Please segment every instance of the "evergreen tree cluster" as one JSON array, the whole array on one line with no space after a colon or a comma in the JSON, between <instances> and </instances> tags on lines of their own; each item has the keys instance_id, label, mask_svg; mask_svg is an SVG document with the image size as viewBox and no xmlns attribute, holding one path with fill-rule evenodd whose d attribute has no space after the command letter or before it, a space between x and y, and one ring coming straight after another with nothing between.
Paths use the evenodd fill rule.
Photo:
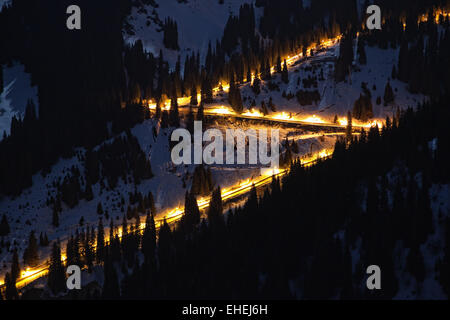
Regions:
<instances>
[{"instance_id":1,"label":"evergreen tree cluster","mask_svg":"<svg viewBox=\"0 0 450 320\"><path fill-rule=\"evenodd\" d=\"M367 84L363 82L362 85L363 92L359 97L354 103L352 113L353 118L360 120L365 122L373 117L373 112L372 103L371 99L372 97L370 89L367 88Z\"/></svg>"},{"instance_id":2,"label":"evergreen tree cluster","mask_svg":"<svg viewBox=\"0 0 450 320\"><path fill-rule=\"evenodd\" d=\"M211 205L207 211L208 225L204 221L188 229L181 223L172 230L165 221L159 232L159 240L155 247L155 228L149 228L149 236L152 240L149 251L160 261L159 267L154 265L154 257L143 264L135 262L131 274L127 272L119 284L117 263L115 272L108 270L108 279L115 285L105 284L104 295L109 297L112 291L116 298L172 298L176 297L215 298L336 298L348 299L363 298L373 299L394 297L398 290L394 249L401 239L402 250L408 250L407 262L402 270L411 274L420 286L426 275L424 260L420 247L434 231L429 194L431 182L449 182L449 176L442 176L442 161L449 160L448 148L437 156L425 147L436 134L439 141L449 129L437 129L436 120L449 113L443 101L433 106L423 106L417 114L410 110L399 118L389 119L380 133L375 127L349 144L337 144L334 157L309 168L302 167L297 161L292 165L290 174L281 182L275 178L269 189L259 198L254 188L244 206L228 213L225 221L222 214L223 208L219 187L213 193ZM383 291L371 292L365 289L365 267L372 264L380 265L385 283ZM394 181L388 182L387 175L400 158L408 169ZM358 240L362 238L361 261L353 261L350 252ZM361 197L360 182L367 186L367 198ZM418 184L414 178L418 172L422 173L424 183ZM289 283L295 283L301 296L290 290ZM388 201L388 192L393 192L394 198L391 206ZM335 237L338 230L344 230L343 237ZM288 216L281 218L273 212L281 212ZM363 207L355 199L365 199ZM260 273L264 275L264 282L258 281ZM443 279L448 272L441 267ZM191 201L186 194L186 207ZM376 153L367 153L368 148Z\"/></svg>"},{"instance_id":3,"label":"evergreen tree cluster","mask_svg":"<svg viewBox=\"0 0 450 320\"><path fill-rule=\"evenodd\" d=\"M116 138L110 143L105 143L95 151L89 151L86 157L85 165L86 167L86 178L90 183L94 184L101 179L105 179L109 188L114 190L120 177L125 183L129 181L127 175L130 173L135 184L139 184L143 180L149 179L153 176L150 161L142 150L136 138L132 135L130 131L126 131L126 134Z\"/></svg>"},{"instance_id":4,"label":"evergreen tree cluster","mask_svg":"<svg viewBox=\"0 0 450 320\"><path fill-rule=\"evenodd\" d=\"M321 99L319 91L317 89L312 91L299 89L296 93L296 97L299 104L303 106L308 105L317 104L320 100Z\"/></svg>"},{"instance_id":5,"label":"evergreen tree cluster","mask_svg":"<svg viewBox=\"0 0 450 320\"><path fill-rule=\"evenodd\" d=\"M224 208L219 187L214 190L206 219L200 220L193 193L186 194L184 218L173 228L164 220L160 228L156 229L153 214L148 213L144 231L139 230L139 219L129 224L125 216L122 223L123 237L119 238L111 221L109 244L104 241L103 225L99 222L98 231L88 228L71 240L67 251L69 261L79 261L89 267L97 259L103 266L105 278L102 294L103 298L191 298L289 299L294 298L329 299L338 297L342 299L390 299L396 295L400 285L396 269L409 273L415 279L418 293L423 281L433 270L426 269L421 247L435 231L435 223L431 209L430 189L432 184L450 182L448 163L450 156L448 127L442 125L448 117L448 100L442 99L420 106L417 112L409 110L393 118L388 118L381 131L376 126L350 142L338 141L332 158L310 167L301 166L297 160L292 163L289 174L281 181L275 177L269 188L259 195L253 187L246 204L223 215ZM445 251L435 273L446 291L448 275L448 225L444 237L434 243ZM366 266L378 264L383 271L383 291L369 291L365 288ZM51 287L58 288L57 283L62 282L62 276L56 271L52 271ZM406 264L400 267L396 262L398 251L407 252ZM103 253L100 257L93 250L94 238L99 243ZM359 260L349 253L357 247L360 255ZM59 270L59 260L54 258L52 270ZM438 142L435 149L429 149L429 142L434 139ZM8 287L8 298L14 299L14 288ZM140 250L144 255L144 261L136 258ZM54 248L53 257L59 257L58 250ZM298 290L291 291L292 282ZM7 281L13 281L9 272Z\"/></svg>"},{"instance_id":6,"label":"evergreen tree cluster","mask_svg":"<svg viewBox=\"0 0 450 320\"><path fill-rule=\"evenodd\" d=\"M178 50L179 50L178 39L178 29L176 21L173 20L169 17L165 20L163 28L164 34L163 41L164 45L167 49Z\"/></svg>"},{"instance_id":7,"label":"evergreen tree cluster","mask_svg":"<svg viewBox=\"0 0 450 320\"><path fill-rule=\"evenodd\" d=\"M198 195L203 196L210 194L214 187L212 179L211 169L203 165L199 165L195 167L192 179L191 193L194 195Z\"/></svg>"}]
</instances>

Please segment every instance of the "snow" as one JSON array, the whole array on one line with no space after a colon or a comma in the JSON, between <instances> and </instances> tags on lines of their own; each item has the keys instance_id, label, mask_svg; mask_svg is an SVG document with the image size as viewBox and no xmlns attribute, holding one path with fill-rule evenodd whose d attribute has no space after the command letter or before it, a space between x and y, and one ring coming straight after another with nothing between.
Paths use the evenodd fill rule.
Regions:
<instances>
[{"instance_id":1,"label":"snow","mask_svg":"<svg viewBox=\"0 0 450 320\"><path fill-rule=\"evenodd\" d=\"M140 185L136 186L130 183L126 183L120 179L116 189L112 190L105 189L100 193L100 183L93 185L94 200L90 201L81 200L75 208L68 208L63 202L63 211L60 215L60 226L56 228L52 226L52 209L46 205L46 200L51 196L55 197L57 191L52 185L55 180L62 179L70 170L75 165L84 176L84 168L83 163L79 161L78 156L84 154L85 150L81 148L76 150L76 155L69 159L61 159L51 168L51 172L44 178L40 172L33 176L33 186L23 192L19 198L3 198L0 202L0 213L7 215L11 230L10 235L5 239L18 249L19 257L21 257L26 246L29 233L34 230L37 238L41 232L46 232L50 241L60 239L63 244L79 227L80 217L84 218L84 226L97 226L99 217L96 211L97 204L101 202L104 210L108 211L109 216L114 219L116 225L120 223L124 214L120 208L119 202L124 196L126 209L129 203L128 193L136 190L144 194L153 193L158 214L156 218L161 218L171 209L184 206L184 194L191 184L195 165L182 165L174 167L171 160L169 150L169 136L172 129L160 129L158 124L156 127L159 132L155 140L153 133L153 127L157 124L152 120L147 120L131 129L131 133L137 138L142 150L150 158L154 175L151 179L142 181ZM259 176L260 172L260 166L239 165L211 166L213 180L215 184L225 188L249 178ZM290 140L295 139L299 144L300 155L308 153L312 144L319 149L333 147L336 138L331 136L322 137L314 133L302 130L294 131L280 128L280 142L290 133ZM0 275L9 270L9 265L11 252L4 250L0 254ZM215 127L224 130L229 128L246 130L250 125L246 121L232 125L223 125L216 123ZM50 248L40 248L39 254L43 263L48 256ZM183 187L182 177L186 177L186 188ZM274 127L260 125L256 129ZM106 226L110 223L104 222Z\"/></svg>"},{"instance_id":2,"label":"snow","mask_svg":"<svg viewBox=\"0 0 450 320\"><path fill-rule=\"evenodd\" d=\"M38 92L37 87L31 85L31 78L30 74L26 73L23 64L15 63L11 66L3 67L3 74L4 90L0 96L0 140L3 139L3 131L5 131L9 134L11 122L13 116L19 116L23 117L28 99L32 99L35 105L38 106Z\"/></svg>"},{"instance_id":3,"label":"snow","mask_svg":"<svg viewBox=\"0 0 450 320\"><path fill-rule=\"evenodd\" d=\"M407 89L407 84L397 80L390 79L393 66L398 62L398 49L382 49L366 46L367 65L356 65L358 70L352 72L350 80L336 84L334 80L333 61L339 54L338 43L323 52L318 53L302 62L288 67L289 73L289 84L281 82L281 76L277 74L273 75L273 82L279 85L281 91L269 91L267 87L267 81L262 81L261 92L257 97L252 91L249 83L240 87L245 106L249 107L251 102L254 98L258 109L263 100L266 104L271 96L278 112L283 111L298 115L310 116L315 115L331 123L335 115L345 117L348 111L353 109L353 105L362 92L361 83L365 82L372 95L372 101L374 118L384 119L388 116L392 117L398 109L415 108L417 104L426 98L420 94L411 94ZM295 94L300 89L310 91L317 89L321 95L321 99L317 104L301 106L295 97L289 100L281 96L283 92ZM315 74L310 70L315 64L317 77L322 68L325 80L318 80L317 88L304 88L303 84L297 85L297 78L304 79ZM395 101L392 105L384 106L383 99L385 87L389 78L395 97ZM375 104L378 96L382 101L380 105Z\"/></svg>"},{"instance_id":4,"label":"snow","mask_svg":"<svg viewBox=\"0 0 450 320\"><path fill-rule=\"evenodd\" d=\"M11 0L0 0L0 12L1 12L4 6L9 6L11 4Z\"/></svg>"},{"instance_id":5,"label":"snow","mask_svg":"<svg viewBox=\"0 0 450 320\"><path fill-rule=\"evenodd\" d=\"M140 39L143 43L144 49L158 56L161 48L165 59L169 61L170 65L174 65L178 56L184 57L200 50L201 58L206 55L209 41L214 45L216 41L222 37L224 28L230 13L235 15L238 14L240 6L245 3L252 3L252 0L224 0L224 4L220 5L217 0L191 0L187 3L180 3L175 0L156 0L159 6L157 9L149 5L144 6L146 12L134 6L131 14L128 18L128 22L133 28L135 35L130 35L124 31L125 42L131 44ZM162 22L169 17L176 21L178 26L178 35L180 51L169 50L164 48L162 27L156 22ZM147 21L151 22L147 27Z\"/></svg>"}]
</instances>

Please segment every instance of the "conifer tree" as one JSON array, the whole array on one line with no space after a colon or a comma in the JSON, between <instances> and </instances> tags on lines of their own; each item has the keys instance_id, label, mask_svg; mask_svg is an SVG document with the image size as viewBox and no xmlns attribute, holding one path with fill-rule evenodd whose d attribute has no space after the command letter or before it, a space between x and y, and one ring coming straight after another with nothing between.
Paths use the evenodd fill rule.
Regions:
<instances>
[{"instance_id":1,"label":"conifer tree","mask_svg":"<svg viewBox=\"0 0 450 320\"><path fill-rule=\"evenodd\" d=\"M18 249L14 248L12 260L11 269L11 278L12 276L15 280L16 279L20 278L20 268L18 256L17 250Z\"/></svg>"},{"instance_id":2,"label":"conifer tree","mask_svg":"<svg viewBox=\"0 0 450 320\"><path fill-rule=\"evenodd\" d=\"M148 208L149 208L152 215L156 215L156 210L155 203L153 195L151 191L150 190L147 199L148 197Z\"/></svg>"},{"instance_id":3,"label":"conifer tree","mask_svg":"<svg viewBox=\"0 0 450 320\"><path fill-rule=\"evenodd\" d=\"M0 224L0 237L3 237L9 234L10 233L10 229L9 224L7 218L5 214L3 214Z\"/></svg>"},{"instance_id":4,"label":"conifer tree","mask_svg":"<svg viewBox=\"0 0 450 320\"><path fill-rule=\"evenodd\" d=\"M250 66L250 64L247 69L246 82L249 82L249 84L252 80L252 76Z\"/></svg>"},{"instance_id":5,"label":"conifer tree","mask_svg":"<svg viewBox=\"0 0 450 320\"><path fill-rule=\"evenodd\" d=\"M88 179L87 179L85 191L85 197L86 201L90 201L93 200L94 197L92 189L92 186Z\"/></svg>"},{"instance_id":6,"label":"conifer tree","mask_svg":"<svg viewBox=\"0 0 450 320\"><path fill-rule=\"evenodd\" d=\"M289 83L289 78L287 65L286 60L285 58L282 71L282 81L287 84Z\"/></svg>"},{"instance_id":7,"label":"conifer tree","mask_svg":"<svg viewBox=\"0 0 450 320\"><path fill-rule=\"evenodd\" d=\"M97 206L97 213L98 215L102 215L104 213L101 202L99 202Z\"/></svg>"},{"instance_id":8,"label":"conifer tree","mask_svg":"<svg viewBox=\"0 0 450 320\"><path fill-rule=\"evenodd\" d=\"M358 41L357 51L358 59L359 64L364 65L367 63L367 59L365 49L365 45L364 40L360 39Z\"/></svg>"},{"instance_id":9,"label":"conifer tree","mask_svg":"<svg viewBox=\"0 0 450 320\"><path fill-rule=\"evenodd\" d=\"M208 220L212 228L216 228L222 225L224 221L223 220L223 205L221 195L221 191L220 186L213 191L208 210L207 212Z\"/></svg>"},{"instance_id":10,"label":"conifer tree","mask_svg":"<svg viewBox=\"0 0 450 320\"><path fill-rule=\"evenodd\" d=\"M195 195L191 192L186 192L185 197L184 218L185 225L186 225L189 231L192 230L193 226L197 225L200 221L200 213Z\"/></svg>"},{"instance_id":11,"label":"conifer tree","mask_svg":"<svg viewBox=\"0 0 450 320\"><path fill-rule=\"evenodd\" d=\"M192 87L191 91L191 95L190 104L192 106L196 106L198 105L197 92L197 88L195 84Z\"/></svg>"},{"instance_id":12,"label":"conifer tree","mask_svg":"<svg viewBox=\"0 0 450 320\"><path fill-rule=\"evenodd\" d=\"M159 99L156 103L156 106L154 118L158 120L161 118L161 102Z\"/></svg>"},{"instance_id":13,"label":"conifer tree","mask_svg":"<svg viewBox=\"0 0 450 320\"><path fill-rule=\"evenodd\" d=\"M169 112L168 114L167 110L163 110L161 118L161 128L168 128L169 126Z\"/></svg>"},{"instance_id":14,"label":"conifer tree","mask_svg":"<svg viewBox=\"0 0 450 320\"><path fill-rule=\"evenodd\" d=\"M86 266L88 267L89 272L91 272L93 264L95 257L93 246L93 239L95 236L95 232L92 228L91 232L89 228L87 225L85 235L83 241L84 261Z\"/></svg>"},{"instance_id":15,"label":"conifer tree","mask_svg":"<svg viewBox=\"0 0 450 320\"><path fill-rule=\"evenodd\" d=\"M54 205L52 211L52 225L55 227L59 227L59 211L56 205Z\"/></svg>"},{"instance_id":16,"label":"conifer tree","mask_svg":"<svg viewBox=\"0 0 450 320\"><path fill-rule=\"evenodd\" d=\"M5 275L5 281L4 279L5 287L5 299L8 300L18 300L19 298L18 292L16 286L16 280L15 278L11 276L9 272L8 271Z\"/></svg>"},{"instance_id":17,"label":"conifer tree","mask_svg":"<svg viewBox=\"0 0 450 320\"><path fill-rule=\"evenodd\" d=\"M169 113L169 125L173 127L178 128L180 124L179 111L178 107L177 96L175 90L176 89L173 89L174 91L171 98L171 105Z\"/></svg>"},{"instance_id":18,"label":"conifer tree","mask_svg":"<svg viewBox=\"0 0 450 320\"><path fill-rule=\"evenodd\" d=\"M34 234L34 231L31 231L29 236L28 245L24 252L23 256L24 264L32 267L37 265L39 261L38 252L38 247L37 240Z\"/></svg>"},{"instance_id":19,"label":"conifer tree","mask_svg":"<svg viewBox=\"0 0 450 320\"><path fill-rule=\"evenodd\" d=\"M142 241L142 251L147 261L153 262L154 258L155 258L156 246L156 230L154 218L153 214L147 214L146 222L145 227L143 234Z\"/></svg>"},{"instance_id":20,"label":"conifer tree","mask_svg":"<svg viewBox=\"0 0 450 320\"><path fill-rule=\"evenodd\" d=\"M194 125L195 117L194 115L192 106L189 107L189 112L187 116L186 123L186 127L188 131L192 134L194 134Z\"/></svg>"},{"instance_id":21,"label":"conifer tree","mask_svg":"<svg viewBox=\"0 0 450 320\"><path fill-rule=\"evenodd\" d=\"M352 116L350 111L348 111L347 118L346 136L347 143L352 141Z\"/></svg>"},{"instance_id":22,"label":"conifer tree","mask_svg":"<svg viewBox=\"0 0 450 320\"><path fill-rule=\"evenodd\" d=\"M276 112L276 108L273 102L272 97L271 98L270 96L268 105L269 109L273 112Z\"/></svg>"},{"instance_id":23,"label":"conifer tree","mask_svg":"<svg viewBox=\"0 0 450 320\"><path fill-rule=\"evenodd\" d=\"M48 277L48 285L51 290L55 295L65 290L66 286L65 279L65 273L63 265L61 259L61 252L59 243L55 241L53 244L52 252L50 262Z\"/></svg>"},{"instance_id":24,"label":"conifer tree","mask_svg":"<svg viewBox=\"0 0 450 320\"><path fill-rule=\"evenodd\" d=\"M276 71L277 73L281 73L282 71L281 60L280 55L278 55L277 60L276 67ZM286 62L286 60L283 61Z\"/></svg>"},{"instance_id":25,"label":"conifer tree","mask_svg":"<svg viewBox=\"0 0 450 320\"><path fill-rule=\"evenodd\" d=\"M265 100L262 100L261 105L261 106L260 110L263 115L267 115L269 112L267 107L264 101Z\"/></svg>"},{"instance_id":26,"label":"conifer tree","mask_svg":"<svg viewBox=\"0 0 450 320\"><path fill-rule=\"evenodd\" d=\"M261 81L258 75L255 75L255 77L252 84L251 88L255 95L259 95L261 91Z\"/></svg>"},{"instance_id":27,"label":"conifer tree","mask_svg":"<svg viewBox=\"0 0 450 320\"><path fill-rule=\"evenodd\" d=\"M203 101L201 101L200 105L197 112L196 119L198 121L203 121L204 119L204 108Z\"/></svg>"},{"instance_id":28,"label":"conifer tree","mask_svg":"<svg viewBox=\"0 0 450 320\"><path fill-rule=\"evenodd\" d=\"M384 96L384 105L386 106L394 102L394 94L392 88L390 84L390 83L389 79L385 87Z\"/></svg>"},{"instance_id":29,"label":"conifer tree","mask_svg":"<svg viewBox=\"0 0 450 320\"><path fill-rule=\"evenodd\" d=\"M97 263L101 263L104 262L105 246L104 228L103 225L101 217L99 220L98 227L97 236L96 255Z\"/></svg>"}]
</instances>

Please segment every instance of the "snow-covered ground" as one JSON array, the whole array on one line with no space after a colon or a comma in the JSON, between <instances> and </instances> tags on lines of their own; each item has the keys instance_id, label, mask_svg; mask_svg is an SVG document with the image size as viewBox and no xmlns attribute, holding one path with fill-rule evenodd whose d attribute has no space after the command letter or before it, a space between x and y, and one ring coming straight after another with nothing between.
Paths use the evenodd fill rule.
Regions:
<instances>
[{"instance_id":1,"label":"snow-covered ground","mask_svg":"<svg viewBox=\"0 0 450 320\"><path fill-rule=\"evenodd\" d=\"M52 208L46 205L47 199L56 195L56 190L52 183L67 175L73 166L78 168L83 177L84 167L77 154L84 155L85 149L76 149L76 156L70 159L62 159L52 167L51 171L45 178L39 173L33 176L33 186L23 192L21 196L17 198L6 197L0 200L0 214L6 214L12 231L4 240L11 243L11 249L16 247L21 258L27 245L29 233L34 230L37 238L41 232L46 232L50 241L56 239L65 240L79 228L80 218L84 218L84 226L89 225L97 226L98 221L97 206L100 201L102 206L115 221L116 225L120 223L124 214L121 210L121 197L125 199L125 212L129 202L129 194L136 190L144 194L153 193L158 214L156 218L161 218L171 209L184 206L184 193L190 188L195 165L186 165L174 166L169 153L169 129L161 129L155 140L153 134L154 120L147 120L131 129L131 133L137 138L142 150L150 157L154 177L148 180L144 180L137 186L131 183L125 183L121 178L115 190L100 189L100 182L92 186L94 197L92 201L81 200L75 208L69 208L63 202L63 212L59 215L60 226L56 228L52 224ZM255 165L251 166L247 165L225 166L217 165L211 167L213 182L222 187L229 187L249 178L260 176L260 167ZM293 131L280 127L280 142L289 134L290 140L295 139L298 143L300 155L313 151L332 148L335 142L335 137L331 136L322 137L303 130ZM8 270L11 257L11 253L4 249L0 254L0 278ZM215 124L214 127L224 130L230 128L247 130L250 126L246 121L233 124ZM40 256L43 263L48 257L50 248L40 248ZM255 129L267 129L267 126L257 126L251 125ZM183 177L186 182L183 187Z\"/></svg>"},{"instance_id":2,"label":"snow-covered ground","mask_svg":"<svg viewBox=\"0 0 450 320\"><path fill-rule=\"evenodd\" d=\"M334 116L345 117L348 111L352 110L354 103L363 91L361 86L364 81L372 93L373 117L383 119L387 116L392 116L398 108L403 109L416 107L418 102L423 101L424 96L419 94L411 94L407 89L407 84L400 81L391 79L392 67L398 63L398 49L389 49L385 50L366 46L367 65L356 65L357 71L352 72L350 81L335 83L332 59L336 58L339 54L338 44L324 51L317 53L314 57L310 57L302 63L289 67L289 84L281 82L281 75L274 75L272 82L277 84L281 90L269 91L266 81L262 81L261 92L258 96L254 94L249 83L242 86L241 91L244 102L244 106L249 108L253 99L256 103L256 109L260 108L262 100L267 105L271 96L278 112L284 111L299 116L310 116L314 115L330 122L332 121ZM316 104L301 106L295 97L287 99L282 96L283 92L294 94L299 90L311 91L317 89L322 99ZM395 97L395 102L387 106L383 105L384 89L389 78ZM305 88L301 80L310 77L318 77L317 87ZM381 105L376 103L377 97L381 97ZM318 78L322 69L324 80ZM222 103L227 104L226 99Z\"/></svg>"},{"instance_id":3,"label":"snow-covered ground","mask_svg":"<svg viewBox=\"0 0 450 320\"><path fill-rule=\"evenodd\" d=\"M28 99L32 99L35 105L38 106L37 86L31 86L31 78L29 74L24 71L24 65L16 63L11 66L1 66L3 69L3 78L4 90L0 96L0 140L3 139L3 132L10 133L11 120L14 115L23 117Z\"/></svg>"},{"instance_id":4,"label":"snow-covered ground","mask_svg":"<svg viewBox=\"0 0 450 320\"><path fill-rule=\"evenodd\" d=\"M180 3L176 0L154 0L158 5L157 9L148 4L142 8L133 7L131 15L128 18L128 22L132 27L134 35L124 31L124 38L127 43L132 43L140 39L143 43L145 49L157 56L162 48L164 57L173 66L179 55L183 59L194 52L200 51L201 59L206 55L209 41L214 45L216 41L222 37L224 28L230 14L238 15L240 6L245 3L253 3L253 0L224 0L224 4L219 4L219 1L211 0L190 0L186 3ZM178 35L180 51L169 50L164 48L163 41L163 35L161 24L168 17L176 21L178 26Z\"/></svg>"},{"instance_id":5,"label":"snow-covered ground","mask_svg":"<svg viewBox=\"0 0 450 320\"><path fill-rule=\"evenodd\" d=\"M0 12L1 12L4 6L9 6L11 2L11 0L0 0Z\"/></svg>"}]
</instances>

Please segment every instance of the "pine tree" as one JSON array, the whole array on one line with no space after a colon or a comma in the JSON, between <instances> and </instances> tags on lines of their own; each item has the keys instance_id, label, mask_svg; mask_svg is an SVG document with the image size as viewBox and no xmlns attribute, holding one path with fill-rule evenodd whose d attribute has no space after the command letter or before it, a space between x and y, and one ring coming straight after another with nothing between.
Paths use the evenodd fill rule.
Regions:
<instances>
[{"instance_id":1,"label":"pine tree","mask_svg":"<svg viewBox=\"0 0 450 320\"><path fill-rule=\"evenodd\" d=\"M151 191L149 191L148 195L147 199L148 197L148 208L149 208L152 215L156 215L156 209L153 195Z\"/></svg>"},{"instance_id":2,"label":"pine tree","mask_svg":"<svg viewBox=\"0 0 450 320\"><path fill-rule=\"evenodd\" d=\"M281 73L282 71L281 60L280 55L278 55L277 60L276 67L276 71L277 73ZM286 60L283 61L286 63Z\"/></svg>"},{"instance_id":3,"label":"pine tree","mask_svg":"<svg viewBox=\"0 0 450 320\"><path fill-rule=\"evenodd\" d=\"M169 126L169 112L168 114L167 110L163 110L161 118L161 128L168 128Z\"/></svg>"},{"instance_id":4,"label":"pine tree","mask_svg":"<svg viewBox=\"0 0 450 320\"><path fill-rule=\"evenodd\" d=\"M59 243L55 241L53 244L52 252L50 262L48 277L48 285L51 290L55 295L65 290L66 288L65 277L65 273L63 265L61 259L61 252Z\"/></svg>"},{"instance_id":5,"label":"pine tree","mask_svg":"<svg viewBox=\"0 0 450 320\"><path fill-rule=\"evenodd\" d=\"M267 107L263 99L261 103L261 107L260 110L262 114L263 112L263 115L267 115L269 112Z\"/></svg>"},{"instance_id":6,"label":"pine tree","mask_svg":"<svg viewBox=\"0 0 450 320\"><path fill-rule=\"evenodd\" d=\"M177 96L175 90L176 89L173 89L174 91L171 98L171 106L169 112L169 125L173 127L178 128L180 125L179 111L178 107Z\"/></svg>"},{"instance_id":7,"label":"pine tree","mask_svg":"<svg viewBox=\"0 0 450 320\"><path fill-rule=\"evenodd\" d=\"M363 40L361 39L359 39L358 42L357 52L359 64L364 65L367 63L367 59L365 49L365 44Z\"/></svg>"},{"instance_id":8,"label":"pine tree","mask_svg":"<svg viewBox=\"0 0 450 320\"><path fill-rule=\"evenodd\" d=\"M83 241L84 261L86 266L88 267L88 271L91 272L93 264L95 258L93 246L93 240L95 236L95 232L92 228L91 233L89 227L86 227L86 230L85 235Z\"/></svg>"},{"instance_id":9,"label":"pine tree","mask_svg":"<svg viewBox=\"0 0 450 320\"><path fill-rule=\"evenodd\" d=\"M192 230L193 226L197 225L200 221L200 213L195 195L191 192L186 192L185 197L184 218L185 225L186 225L189 231Z\"/></svg>"},{"instance_id":10,"label":"pine tree","mask_svg":"<svg viewBox=\"0 0 450 320\"><path fill-rule=\"evenodd\" d=\"M195 117L194 115L192 106L189 107L189 112L187 116L186 123L186 127L188 131L192 134L194 134L194 125Z\"/></svg>"},{"instance_id":11,"label":"pine tree","mask_svg":"<svg viewBox=\"0 0 450 320\"><path fill-rule=\"evenodd\" d=\"M163 41L164 45L167 49L178 50L179 50L178 39L178 34L177 23L170 18L167 18L164 23L164 27L163 28L164 34Z\"/></svg>"},{"instance_id":12,"label":"pine tree","mask_svg":"<svg viewBox=\"0 0 450 320\"><path fill-rule=\"evenodd\" d=\"M161 100L159 100L156 102L156 106L154 118L158 120L161 118Z\"/></svg>"},{"instance_id":13,"label":"pine tree","mask_svg":"<svg viewBox=\"0 0 450 320\"><path fill-rule=\"evenodd\" d=\"M11 277L13 277L15 279L19 279L20 277L20 268L18 256L17 250L18 249L14 248L12 260L11 269Z\"/></svg>"},{"instance_id":14,"label":"pine tree","mask_svg":"<svg viewBox=\"0 0 450 320\"><path fill-rule=\"evenodd\" d=\"M388 81L385 87L384 96L384 105L386 106L394 102L395 97L389 80Z\"/></svg>"},{"instance_id":15,"label":"pine tree","mask_svg":"<svg viewBox=\"0 0 450 320\"><path fill-rule=\"evenodd\" d=\"M347 143L352 141L352 116L350 111L348 111L347 118L346 136Z\"/></svg>"},{"instance_id":16,"label":"pine tree","mask_svg":"<svg viewBox=\"0 0 450 320\"><path fill-rule=\"evenodd\" d=\"M97 263L101 263L104 262L105 248L105 244L104 229L101 217L99 220L98 227L97 236L96 255Z\"/></svg>"},{"instance_id":17,"label":"pine tree","mask_svg":"<svg viewBox=\"0 0 450 320\"><path fill-rule=\"evenodd\" d=\"M143 234L142 241L142 251L147 261L154 262L155 255L156 249L156 230L154 218L153 214L147 214L146 222Z\"/></svg>"},{"instance_id":18,"label":"pine tree","mask_svg":"<svg viewBox=\"0 0 450 320\"><path fill-rule=\"evenodd\" d=\"M250 67L249 65L247 69L246 82L249 82L249 84L252 80L252 76Z\"/></svg>"},{"instance_id":19,"label":"pine tree","mask_svg":"<svg viewBox=\"0 0 450 320\"><path fill-rule=\"evenodd\" d=\"M234 75L232 75L230 83L230 87L228 95L228 99L231 106L235 112L240 113L243 111L243 104L240 90L238 86L236 84L234 80Z\"/></svg>"},{"instance_id":20,"label":"pine tree","mask_svg":"<svg viewBox=\"0 0 450 320\"><path fill-rule=\"evenodd\" d=\"M255 75L255 77L252 84L251 88L255 95L259 95L261 91L261 81L258 76L259 75Z\"/></svg>"},{"instance_id":21,"label":"pine tree","mask_svg":"<svg viewBox=\"0 0 450 320\"><path fill-rule=\"evenodd\" d=\"M92 189L92 186L88 179L87 179L85 191L85 193L84 193L86 201L90 201L93 200L94 197Z\"/></svg>"},{"instance_id":22,"label":"pine tree","mask_svg":"<svg viewBox=\"0 0 450 320\"><path fill-rule=\"evenodd\" d=\"M52 211L52 225L55 227L59 227L59 211L56 205L54 205Z\"/></svg>"},{"instance_id":23,"label":"pine tree","mask_svg":"<svg viewBox=\"0 0 450 320\"><path fill-rule=\"evenodd\" d=\"M34 231L31 231L29 236L28 245L24 252L23 256L24 264L32 267L37 265L39 261L38 252L38 247L37 240L35 236Z\"/></svg>"},{"instance_id":24,"label":"pine tree","mask_svg":"<svg viewBox=\"0 0 450 320\"><path fill-rule=\"evenodd\" d=\"M0 236L3 237L9 234L10 233L10 229L9 224L7 218L5 214L3 214L0 224Z\"/></svg>"},{"instance_id":25,"label":"pine tree","mask_svg":"<svg viewBox=\"0 0 450 320\"><path fill-rule=\"evenodd\" d=\"M199 105L198 104L197 93L197 88L195 84L194 84L191 90L191 94L190 105L195 106Z\"/></svg>"},{"instance_id":26,"label":"pine tree","mask_svg":"<svg viewBox=\"0 0 450 320\"><path fill-rule=\"evenodd\" d=\"M102 215L104 213L101 202L99 202L97 206L97 213L98 215Z\"/></svg>"},{"instance_id":27,"label":"pine tree","mask_svg":"<svg viewBox=\"0 0 450 320\"><path fill-rule=\"evenodd\" d=\"M289 78L287 65L286 60L285 58L282 71L282 81L287 84L289 83Z\"/></svg>"},{"instance_id":28,"label":"pine tree","mask_svg":"<svg viewBox=\"0 0 450 320\"><path fill-rule=\"evenodd\" d=\"M272 97L271 98L270 96L268 105L269 109L273 112L276 112L276 108L273 102Z\"/></svg>"},{"instance_id":29,"label":"pine tree","mask_svg":"<svg viewBox=\"0 0 450 320\"><path fill-rule=\"evenodd\" d=\"M127 237L128 233L128 225L126 216L124 216L122 222L122 239Z\"/></svg>"},{"instance_id":30,"label":"pine tree","mask_svg":"<svg viewBox=\"0 0 450 320\"><path fill-rule=\"evenodd\" d=\"M5 287L5 299L8 300L18 300L19 298L18 292L16 286L16 279L10 275L11 274L7 272L5 275L5 281L4 279Z\"/></svg>"},{"instance_id":31,"label":"pine tree","mask_svg":"<svg viewBox=\"0 0 450 320\"><path fill-rule=\"evenodd\" d=\"M216 228L220 226L224 223L223 216L223 205L221 195L221 191L220 187L218 187L213 191L212 195L207 213L208 219L210 224L212 228Z\"/></svg>"},{"instance_id":32,"label":"pine tree","mask_svg":"<svg viewBox=\"0 0 450 320\"><path fill-rule=\"evenodd\" d=\"M74 252L73 248L74 240L73 235L71 235L66 244L66 254L67 260L66 258L67 265L73 265L74 263Z\"/></svg>"},{"instance_id":33,"label":"pine tree","mask_svg":"<svg viewBox=\"0 0 450 320\"><path fill-rule=\"evenodd\" d=\"M197 112L196 119L198 121L203 121L204 119L204 108L203 101L201 101L200 105Z\"/></svg>"}]
</instances>

